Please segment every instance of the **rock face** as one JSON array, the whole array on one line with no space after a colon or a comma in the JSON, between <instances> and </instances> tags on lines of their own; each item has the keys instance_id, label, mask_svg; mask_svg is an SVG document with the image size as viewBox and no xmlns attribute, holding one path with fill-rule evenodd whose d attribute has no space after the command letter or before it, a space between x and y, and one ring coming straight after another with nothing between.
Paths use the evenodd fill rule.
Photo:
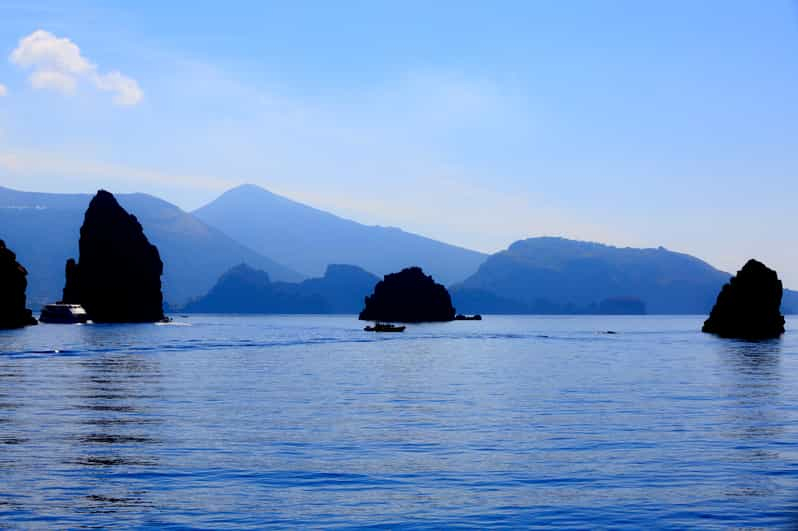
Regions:
<instances>
[{"instance_id":1,"label":"rock face","mask_svg":"<svg viewBox=\"0 0 798 531\"><path fill-rule=\"evenodd\" d=\"M16 261L16 255L5 246L5 242L0 239L0 329L20 328L25 326L38 324L36 319L32 317L32 312L26 306L27 270Z\"/></svg>"},{"instance_id":2,"label":"rock face","mask_svg":"<svg viewBox=\"0 0 798 531\"><path fill-rule=\"evenodd\" d=\"M78 264L71 258L66 265L66 284L63 291L63 303L82 304L93 321L104 323L141 322L155 322L164 319L161 286L163 265L157 248L148 241L136 217L126 212L109 192L100 190L89 204L80 233L79 249L80 255Z\"/></svg>"},{"instance_id":3,"label":"rock face","mask_svg":"<svg viewBox=\"0 0 798 531\"><path fill-rule=\"evenodd\" d=\"M716 334L722 337L757 340L779 337L784 331L784 317L779 313L783 291L782 284L775 272L763 264L753 259L748 261L731 281L724 285L710 314L701 331L708 333Z\"/></svg>"},{"instance_id":4,"label":"rock face","mask_svg":"<svg viewBox=\"0 0 798 531\"><path fill-rule=\"evenodd\" d=\"M443 285L435 283L431 276L425 275L419 266L404 269L400 272L387 275L374 287L374 293L365 299L365 307L358 317L362 320L388 321L412 323L423 322L452 321L455 316L455 310L452 304L450 295Z\"/></svg>"}]
</instances>

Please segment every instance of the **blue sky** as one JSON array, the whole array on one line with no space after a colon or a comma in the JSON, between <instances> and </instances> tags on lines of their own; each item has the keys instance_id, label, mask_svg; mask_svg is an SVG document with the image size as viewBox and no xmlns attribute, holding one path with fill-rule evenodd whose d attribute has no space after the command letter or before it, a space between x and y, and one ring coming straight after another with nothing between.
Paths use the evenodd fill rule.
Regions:
<instances>
[{"instance_id":1,"label":"blue sky","mask_svg":"<svg viewBox=\"0 0 798 531\"><path fill-rule=\"evenodd\" d=\"M626 1L412 2L36 2L9 0L0 3L0 156L0 184L36 191L144 191L193 210L233 185L248 182L363 222L395 226L491 253L527 236L560 235L621 245L662 246L694 254L726 270L736 270L753 255L777 269L788 285L798 288L798 235L795 230L798 138L798 12L793 1ZM45 44L78 52L77 64L67 55L54 58L28 42L18 54L21 39L45 30Z\"/></svg>"}]
</instances>

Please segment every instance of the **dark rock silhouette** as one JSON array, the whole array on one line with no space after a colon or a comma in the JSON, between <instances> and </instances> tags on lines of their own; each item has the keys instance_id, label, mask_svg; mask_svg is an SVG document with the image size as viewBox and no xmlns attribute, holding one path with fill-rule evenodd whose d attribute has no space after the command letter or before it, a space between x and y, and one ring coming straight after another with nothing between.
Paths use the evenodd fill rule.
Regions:
<instances>
[{"instance_id":1,"label":"dark rock silhouette","mask_svg":"<svg viewBox=\"0 0 798 531\"><path fill-rule=\"evenodd\" d=\"M157 248L148 241L137 218L124 210L109 191L100 190L90 203L80 230L79 251L79 262L69 259L66 265L66 282L63 292L63 303L82 305L93 321L104 323L143 322L156 322L164 319L161 280L163 265Z\"/></svg>"},{"instance_id":2,"label":"dark rock silhouette","mask_svg":"<svg viewBox=\"0 0 798 531\"><path fill-rule=\"evenodd\" d=\"M410 267L396 273L387 275L374 287L374 293L365 299L365 307L358 317L363 320L405 322L410 323L425 322L452 321L455 317L455 309L452 305L450 294L444 286L435 282L432 277L427 275L418 267Z\"/></svg>"},{"instance_id":3,"label":"dark rock silhouette","mask_svg":"<svg viewBox=\"0 0 798 531\"><path fill-rule=\"evenodd\" d=\"M235 267L223 275L209 293L191 302L183 309L188 312L205 313L274 313L297 314L305 313L338 314L355 314L361 309L364 297L371 292L379 278L358 267L349 265L329 265L324 277L305 280L299 283L273 282L266 272L257 270L245 264Z\"/></svg>"},{"instance_id":4,"label":"dark rock silhouette","mask_svg":"<svg viewBox=\"0 0 798 531\"><path fill-rule=\"evenodd\" d=\"M36 319L32 317L32 312L26 306L27 270L17 262L15 254L7 248L4 241L0 240L0 329L20 328L25 326L38 324Z\"/></svg>"},{"instance_id":5,"label":"dark rock silhouette","mask_svg":"<svg viewBox=\"0 0 798 531\"><path fill-rule=\"evenodd\" d=\"M758 261L751 259L744 266L728 283L723 286L709 317L704 323L702 331L723 337L753 340L775 338L784 333L784 318L780 312L783 289L777 273Z\"/></svg>"}]
</instances>

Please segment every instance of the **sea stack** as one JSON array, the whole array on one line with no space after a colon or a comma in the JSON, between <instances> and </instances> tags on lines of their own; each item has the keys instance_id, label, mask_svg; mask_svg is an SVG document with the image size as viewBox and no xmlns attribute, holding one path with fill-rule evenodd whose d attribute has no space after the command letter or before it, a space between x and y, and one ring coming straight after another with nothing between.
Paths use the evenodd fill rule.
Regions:
<instances>
[{"instance_id":1,"label":"sea stack","mask_svg":"<svg viewBox=\"0 0 798 531\"><path fill-rule=\"evenodd\" d=\"M400 272L386 275L383 280L377 283L372 294L365 299L365 307L359 316L360 320L405 322L410 323L452 321L455 317L455 309L452 305L450 294L444 286L435 282L431 276L425 275L420 267L405 268Z\"/></svg>"},{"instance_id":2,"label":"sea stack","mask_svg":"<svg viewBox=\"0 0 798 531\"><path fill-rule=\"evenodd\" d=\"M784 318L780 312L783 290L782 283L778 278L777 273L758 261L750 259L731 281L724 285L711 312L702 329L703 332L715 334L721 337L754 340L777 338L784 333Z\"/></svg>"},{"instance_id":3,"label":"sea stack","mask_svg":"<svg viewBox=\"0 0 798 531\"><path fill-rule=\"evenodd\" d=\"M4 241L0 240L0 329L11 329L38 324L31 311L26 308L27 270L17 262L15 253L7 248Z\"/></svg>"},{"instance_id":4,"label":"sea stack","mask_svg":"<svg viewBox=\"0 0 798 531\"><path fill-rule=\"evenodd\" d=\"M69 258L66 265L66 283L63 292L63 302L69 304L81 304L93 321L101 323L154 322L164 320L161 281L163 265L157 248L148 241L138 220L122 208L111 193L100 189L89 205L80 232L78 263Z\"/></svg>"}]
</instances>

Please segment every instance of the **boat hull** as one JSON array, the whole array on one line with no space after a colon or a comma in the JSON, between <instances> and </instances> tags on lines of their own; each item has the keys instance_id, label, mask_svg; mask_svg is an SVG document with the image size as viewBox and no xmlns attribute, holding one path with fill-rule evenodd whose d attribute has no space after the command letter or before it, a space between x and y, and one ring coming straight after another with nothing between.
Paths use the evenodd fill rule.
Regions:
<instances>
[{"instance_id":1,"label":"boat hull","mask_svg":"<svg viewBox=\"0 0 798 531\"><path fill-rule=\"evenodd\" d=\"M368 326L364 328L364 331L373 332L381 332L392 333L403 332L406 327L404 326L397 326L387 325L389 326L381 325L377 325L373 326Z\"/></svg>"},{"instance_id":2,"label":"boat hull","mask_svg":"<svg viewBox=\"0 0 798 531\"><path fill-rule=\"evenodd\" d=\"M42 310L39 320L41 323L54 324L79 324L88 322L89 318L86 312L80 305L54 304L51 305L46 305Z\"/></svg>"}]
</instances>

